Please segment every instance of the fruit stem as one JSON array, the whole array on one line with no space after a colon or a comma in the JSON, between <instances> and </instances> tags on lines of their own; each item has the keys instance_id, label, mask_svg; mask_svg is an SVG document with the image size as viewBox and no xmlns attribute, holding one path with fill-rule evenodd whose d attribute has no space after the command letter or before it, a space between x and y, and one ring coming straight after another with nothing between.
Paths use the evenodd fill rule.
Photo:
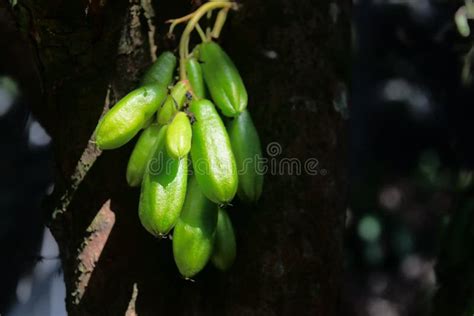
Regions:
<instances>
[{"instance_id":1,"label":"fruit stem","mask_svg":"<svg viewBox=\"0 0 474 316\"><path fill-rule=\"evenodd\" d=\"M219 38L221 31L226 21L227 16L229 9L230 8L225 8L220 10L216 18L214 26L211 33L212 38Z\"/></svg>"},{"instance_id":2,"label":"fruit stem","mask_svg":"<svg viewBox=\"0 0 474 316\"><path fill-rule=\"evenodd\" d=\"M189 55L189 47L190 35L194 28L195 28L201 17L208 13L210 11L216 9L229 9L235 7L234 3L226 1L215 1L206 3L192 13L192 16L182 34L180 41L179 49L180 63L180 76L181 80L186 80L185 62Z\"/></svg>"},{"instance_id":3,"label":"fruit stem","mask_svg":"<svg viewBox=\"0 0 474 316\"><path fill-rule=\"evenodd\" d=\"M208 41L208 38L200 26L198 22L196 25L196 29L198 32L200 37L203 42Z\"/></svg>"}]
</instances>

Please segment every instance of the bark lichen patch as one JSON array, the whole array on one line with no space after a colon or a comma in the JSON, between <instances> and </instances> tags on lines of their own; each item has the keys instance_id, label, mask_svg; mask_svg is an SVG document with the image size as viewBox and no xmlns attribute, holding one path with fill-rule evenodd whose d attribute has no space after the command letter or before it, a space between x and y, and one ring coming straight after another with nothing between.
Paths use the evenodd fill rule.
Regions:
<instances>
[{"instance_id":1,"label":"bark lichen patch","mask_svg":"<svg viewBox=\"0 0 474 316\"><path fill-rule=\"evenodd\" d=\"M83 241L82 246L77 257L77 268L75 272L76 276L75 289L72 302L77 305L79 304L86 290L91 276L104 248L110 234L115 223L115 215L110 208L110 200L108 200L99 211L86 231L90 233L89 237Z\"/></svg>"}]
</instances>

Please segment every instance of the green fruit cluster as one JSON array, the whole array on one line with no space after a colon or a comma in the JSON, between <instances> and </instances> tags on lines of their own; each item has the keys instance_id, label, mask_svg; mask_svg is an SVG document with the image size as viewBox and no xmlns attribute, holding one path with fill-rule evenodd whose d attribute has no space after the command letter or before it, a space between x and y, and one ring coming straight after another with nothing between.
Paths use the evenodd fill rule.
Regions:
<instances>
[{"instance_id":1,"label":"green fruit cluster","mask_svg":"<svg viewBox=\"0 0 474 316\"><path fill-rule=\"evenodd\" d=\"M98 124L95 134L97 146L101 149L113 149L124 145L142 131L131 154L126 171L126 180L131 187L141 186L139 205L139 218L144 228L154 236L161 237L172 234L173 251L176 264L182 276L192 278L211 261L219 270L227 270L236 258L236 241L232 224L226 209L237 193L243 202L256 203L262 193L263 175L258 172L257 164L261 161L262 156L260 140L247 108L248 99L247 92L240 74L231 59L217 43L209 39L196 46L191 56L181 57L180 81L172 84L177 62L173 52L164 52L144 75L140 87L128 94L106 113ZM222 6L222 3L207 6Z\"/></svg>"}]
</instances>

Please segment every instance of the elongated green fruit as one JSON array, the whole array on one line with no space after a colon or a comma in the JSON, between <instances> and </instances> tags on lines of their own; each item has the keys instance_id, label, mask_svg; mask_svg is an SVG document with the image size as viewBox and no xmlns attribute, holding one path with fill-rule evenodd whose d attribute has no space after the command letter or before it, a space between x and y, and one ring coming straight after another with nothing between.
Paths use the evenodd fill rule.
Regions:
<instances>
[{"instance_id":1,"label":"elongated green fruit","mask_svg":"<svg viewBox=\"0 0 474 316\"><path fill-rule=\"evenodd\" d=\"M127 182L130 186L135 187L140 185L147 166L151 156L152 156L156 147L165 140L166 128L162 128L157 124L150 124L141 134L131 154L127 167L126 176Z\"/></svg>"},{"instance_id":2,"label":"elongated green fruit","mask_svg":"<svg viewBox=\"0 0 474 316\"><path fill-rule=\"evenodd\" d=\"M106 113L99 123L96 129L96 140L97 146L101 149L115 149L125 144L133 138L153 115L158 109L165 99L167 94L167 89L159 85L146 85L131 92L124 97Z\"/></svg>"},{"instance_id":3,"label":"elongated green fruit","mask_svg":"<svg viewBox=\"0 0 474 316\"><path fill-rule=\"evenodd\" d=\"M153 83L167 87L172 83L175 69L176 68L177 60L175 56L172 52L166 51L160 55L152 66L147 70L142 79L141 84L143 85Z\"/></svg>"},{"instance_id":4,"label":"elongated green fruit","mask_svg":"<svg viewBox=\"0 0 474 316\"><path fill-rule=\"evenodd\" d=\"M190 109L195 118L195 122L192 127L192 139L191 154L196 178L204 194L211 200L217 203L226 203L231 201L236 194L238 183L238 178L236 164L227 132L221 119L214 106L209 100L202 99L191 102Z\"/></svg>"},{"instance_id":5,"label":"elongated green fruit","mask_svg":"<svg viewBox=\"0 0 474 316\"><path fill-rule=\"evenodd\" d=\"M211 256L213 251L214 237L217 224L217 206L205 197L201 190L199 185L194 177L190 177L189 182L188 189L184 206L179 220L175 227L173 234L173 252L175 261L179 271L185 278L191 278L204 268Z\"/></svg>"},{"instance_id":6,"label":"elongated green fruit","mask_svg":"<svg viewBox=\"0 0 474 316\"><path fill-rule=\"evenodd\" d=\"M170 93L163 104L158 114L158 124L168 124L173 117L176 112L182 107L186 98L186 93L188 90L188 81L180 81L172 88Z\"/></svg>"},{"instance_id":7,"label":"elongated green fruit","mask_svg":"<svg viewBox=\"0 0 474 316\"><path fill-rule=\"evenodd\" d=\"M455 17L455 23L457 27L459 33L464 37L468 37L470 34L470 28L467 16L465 11L461 9L460 9L456 12Z\"/></svg>"},{"instance_id":8,"label":"elongated green fruit","mask_svg":"<svg viewBox=\"0 0 474 316\"><path fill-rule=\"evenodd\" d=\"M186 113L182 112L178 112L172 121L169 125L166 134L166 147L169 155L176 159L180 159L188 154L191 148L192 131L191 124L188 117Z\"/></svg>"},{"instance_id":9,"label":"elongated green fruit","mask_svg":"<svg viewBox=\"0 0 474 316\"><path fill-rule=\"evenodd\" d=\"M248 100L247 92L239 72L230 58L216 42L207 42L199 45L198 50L202 69L205 81L208 87L213 100L220 109L224 115L231 117L236 116L246 108Z\"/></svg>"},{"instance_id":10,"label":"elongated green fruit","mask_svg":"<svg viewBox=\"0 0 474 316\"><path fill-rule=\"evenodd\" d=\"M205 97L205 87L204 82L201 65L196 58L192 57L186 61L186 73L191 87L194 95L197 99L201 99Z\"/></svg>"},{"instance_id":11,"label":"elongated green fruit","mask_svg":"<svg viewBox=\"0 0 474 316\"><path fill-rule=\"evenodd\" d=\"M139 206L139 217L143 226L154 236L162 236L167 234L175 225L180 215L186 194L187 182L187 159L176 160L168 156L163 146L159 146L155 151L152 159L148 165L142 184Z\"/></svg>"},{"instance_id":12,"label":"elongated green fruit","mask_svg":"<svg viewBox=\"0 0 474 316\"><path fill-rule=\"evenodd\" d=\"M219 207L218 215L218 219L216 231L214 248L212 257L212 261L215 266L219 269L224 271L230 268L235 260L236 254L236 244L234 230L230 219L226 211L220 208Z\"/></svg>"},{"instance_id":13,"label":"elongated green fruit","mask_svg":"<svg viewBox=\"0 0 474 316\"><path fill-rule=\"evenodd\" d=\"M144 130L150 126L155 121L155 117L152 115L144 124L142 128Z\"/></svg>"},{"instance_id":14,"label":"elongated green fruit","mask_svg":"<svg viewBox=\"0 0 474 316\"><path fill-rule=\"evenodd\" d=\"M238 195L241 199L247 202L256 202L259 198L261 194L263 185L263 175L261 165L263 159L260 141L257 130L254 125L249 112L246 110L236 117L228 124L227 128L232 148L236 161L239 176Z\"/></svg>"}]
</instances>

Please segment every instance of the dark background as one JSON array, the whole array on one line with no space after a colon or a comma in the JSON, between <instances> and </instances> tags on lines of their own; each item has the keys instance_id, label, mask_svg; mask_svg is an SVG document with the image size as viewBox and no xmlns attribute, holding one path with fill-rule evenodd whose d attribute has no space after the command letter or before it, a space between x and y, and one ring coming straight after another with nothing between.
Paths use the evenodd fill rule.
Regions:
<instances>
[{"instance_id":1,"label":"dark background","mask_svg":"<svg viewBox=\"0 0 474 316\"><path fill-rule=\"evenodd\" d=\"M356 1L353 8L352 86L350 100L350 170L351 204L347 212L346 251L346 275L343 301L346 314L376 316L427 315L436 285L435 263L441 244L442 233L452 214L465 205L469 195L474 151L471 145L473 105L471 101L472 86L461 82L462 57L471 49L472 39L460 37L454 25L452 16L461 3L454 1L401 1ZM18 305L31 306L36 308L41 300L50 300L50 304L37 315L60 315L54 304L63 304L63 293L53 291L48 284L58 279L59 263L51 238L44 231L41 204L45 196L52 191L52 155L48 136L28 111L29 103L38 102L39 85L32 58L7 16L0 15L0 137L1 141L0 222L0 245L3 255L0 265L0 314L8 309L19 316ZM58 295L58 299L52 300L47 296L34 296L46 291L50 295ZM37 266L48 261L46 273Z\"/></svg>"}]
</instances>

